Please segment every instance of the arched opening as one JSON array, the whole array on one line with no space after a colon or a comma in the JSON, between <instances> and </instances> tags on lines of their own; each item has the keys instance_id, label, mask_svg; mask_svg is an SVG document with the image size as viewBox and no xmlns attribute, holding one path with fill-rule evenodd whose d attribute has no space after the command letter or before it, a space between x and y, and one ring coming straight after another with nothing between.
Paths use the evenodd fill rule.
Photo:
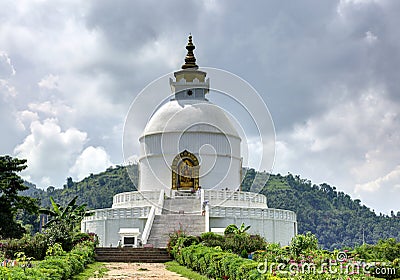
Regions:
<instances>
[{"instance_id":1,"label":"arched opening","mask_svg":"<svg viewBox=\"0 0 400 280\"><path fill-rule=\"evenodd\" d=\"M172 172L172 190L196 191L199 186L199 162L196 156L188 151L186 150L176 156L173 161L171 166Z\"/></svg>"}]
</instances>

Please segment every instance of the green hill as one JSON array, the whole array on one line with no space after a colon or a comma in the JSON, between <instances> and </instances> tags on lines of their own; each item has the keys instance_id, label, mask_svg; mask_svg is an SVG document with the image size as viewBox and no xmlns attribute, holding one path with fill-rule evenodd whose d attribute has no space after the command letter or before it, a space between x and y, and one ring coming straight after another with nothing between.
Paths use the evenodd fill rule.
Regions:
<instances>
[{"instance_id":1,"label":"green hill","mask_svg":"<svg viewBox=\"0 0 400 280\"><path fill-rule=\"evenodd\" d=\"M395 215L389 216L381 214L377 215L370 209L362 204L358 199L352 200L350 196L342 192L338 192L335 187L332 187L326 183L319 185L312 184L309 180L301 179L299 175L294 176L291 174L284 176L278 175L271 175L266 184L261 188L255 181L256 188L263 194L267 196L268 206L272 208L281 208L291 210L297 213L298 225L298 233L305 233L309 231L316 235L321 245L328 249L342 248L347 246L352 247L364 243L375 244L381 239L393 237L400 241L400 212ZM256 172L251 169L246 175L242 189L248 191L254 179Z\"/></svg>"},{"instance_id":2,"label":"green hill","mask_svg":"<svg viewBox=\"0 0 400 280\"><path fill-rule=\"evenodd\" d=\"M39 199L42 207L50 207L50 196L52 196L57 203L64 205L68 203L73 197L78 196L77 204L87 204L88 209L111 208L113 196L118 193L137 190L138 176L138 170L137 165L132 165L128 167L118 166L109 168L105 171L98 174L92 174L79 182L73 182L71 178L68 178L66 183L61 190L50 185L46 190L42 190L30 185L30 188L22 193L22 194ZM133 180L129 178L128 171L131 176Z\"/></svg>"},{"instance_id":3,"label":"green hill","mask_svg":"<svg viewBox=\"0 0 400 280\"><path fill-rule=\"evenodd\" d=\"M268 206L272 208L278 208L291 210L297 213L298 223L298 233L305 233L310 231L317 236L320 244L327 249L342 248L346 246L351 247L362 244L364 239L365 243L375 244L380 239L392 237L400 241L400 214L389 216L381 214L377 215L367 207L361 204L360 200L352 200L350 196L342 192L338 192L335 187L326 184L316 185L305 179L301 179L298 175L294 176L290 174L283 176L279 174L270 176L266 184L264 185L266 173L257 172L253 169L248 169L243 182L241 190L259 192L267 196ZM111 207L113 196L117 193L136 190L138 179L138 169L136 164L126 168L122 166L112 167L101 173L93 174L79 182L73 182L70 177L62 189L57 189L49 186L46 191L38 189L33 185L24 194L40 199L42 206L48 207L50 203L49 199L51 195L58 203L65 204L72 199L75 195L79 195L78 204L86 203L90 209L106 208ZM133 182L129 178L128 171L132 178Z\"/></svg>"}]
</instances>

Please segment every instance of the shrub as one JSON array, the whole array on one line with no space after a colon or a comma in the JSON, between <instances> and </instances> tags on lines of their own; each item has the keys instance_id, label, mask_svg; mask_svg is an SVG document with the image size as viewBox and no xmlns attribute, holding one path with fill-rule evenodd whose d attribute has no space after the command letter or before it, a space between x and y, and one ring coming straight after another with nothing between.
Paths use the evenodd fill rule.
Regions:
<instances>
[{"instance_id":1,"label":"shrub","mask_svg":"<svg viewBox=\"0 0 400 280\"><path fill-rule=\"evenodd\" d=\"M36 260L40 260L44 259L47 249L49 245L48 243L48 239L46 235L40 233L36 233L31 239L28 246L26 247L24 251L28 257L29 256L35 258Z\"/></svg>"},{"instance_id":2,"label":"shrub","mask_svg":"<svg viewBox=\"0 0 400 280\"><path fill-rule=\"evenodd\" d=\"M315 235L314 235L310 232L308 232L304 235L300 234L293 237L291 241L290 248L291 253L295 256L298 256L303 252L307 250L314 250L318 249L318 240Z\"/></svg>"},{"instance_id":3,"label":"shrub","mask_svg":"<svg viewBox=\"0 0 400 280\"><path fill-rule=\"evenodd\" d=\"M246 233L242 233L240 234L229 235L225 237L224 245L223 243L222 247L223 249L237 254L241 254L244 250L248 252L249 253L253 252L257 250L260 250L265 248L266 244L265 240L260 236L258 235L250 235Z\"/></svg>"},{"instance_id":4,"label":"shrub","mask_svg":"<svg viewBox=\"0 0 400 280\"><path fill-rule=\"evenodd\" d=\"M187 236L186 232L181 229L177 230L175 230L175 231L169 234L169 240L167 246L167 251L170 252L171 252L173 248L176 244L179 238L181 237L185 237Z\"/></svg>"},{"instance_id":5,"label":"shrub","mask_svg":"<svg viewBox=\"0 0 400 280\"><path fill-rule=\"evenodd\" d=\"M73 247L73 235L69 232L65 226L60 225L58 226L52 226L46 229L44 233L48 236L49 244L51 244L52 245L56 243L60 243L61 244L64 251L70 251Z\"/></svg>"},{"instance_id":6,"label":"shrub","mask_svg":"<svg viewBox=\"0 0 400 280\"><path fill-rule=\"evenodd\" d=\"M182 265L184 265L210 278L221 279L259 279L260 274L257 271L257 263L253 261L239 257L235 254L223 251L219 248L213 248L205 246L201 244L198 244L187 247L183 247L178 250L178 248L174 248L174 258Z\"/></svg>"},{"instance_id":7,"label":"shrub","mask_svg":"<svg viewBox=\"0 0 400 280\"><path fill-rule=\"evenodd\" d=\"M37 233L32 237L28 235L24 235L21 239L10 239L3 243L2 244L1 248L6 258L11 258L18 252L24 252L26 256L31 257L37 260L41 260L45 257L46 251L48 247L48 240L47 236L43 234Z\"/></svg>"},{"instance_id":8,"label":"shrub","mask_svg":"<svg viewBox=\"0 0 400 280\"><path fill-rule=\"evenodd\" d=\"M84 241L90 241L94 243L96 247L99 243L98 236L94 233L78 233L74 235L72 241L74 245L75 245Z\"/></svg>"},{"instance_id":9,"label":"shrub","mask_svg":"<svg viewBox=\"0 0 400 280\"><path fill-rule=\"evenodd\" d=\"M54 252L58 252L54 255L47 255L44 260L39 262L35 267L24 270L20 267L0 267L0 279L14 279L23 280L27 279L34 280L32 279L51 280L62 280L71 279L72 276L83 271L85 265L94 261L94 242L85 241L75 246L70 252L62 254L61 247L60 245L53 246L54 250L48 250Z\"/></svg>"},{"instance_id":10,"label":"shrub","mask_svg":"<svg viewBox=\"0 0 400 280\"><path fill-rule=\"evenodd\" d=\"M225 239L225 237L221 235L211 232L208 232L201 234L200 239L203 245L210 247L220 246L221 247L223 246Z\"/></svg>"},{"instance_id":11,"label":"shrub","mask_svg":"<svg viewBox=\"0 0 400 280\"><path fill-rule=\"evenodd\" d=\"M32 237L28 235L24 235L21 239L11 239L7 240L2 244L1 248L6 258L11 258L18 252L24 252L26 256L35 258L37 260L41 260L45 257L48 246L48 241L47 237L43 234L38 233Z\"/></svg>"},{"instance_id":12,"label":"shrub","mask_svg":"<svg viewBox=\"0 0 400 280\"><path fill-rule=\"evenodd\" d=\"M49 247L46 252L46 256L62 256L66 254L66 253L63 249L61 245L62 244L56 243L55 244Z\"/></svg>"}]
</instances>

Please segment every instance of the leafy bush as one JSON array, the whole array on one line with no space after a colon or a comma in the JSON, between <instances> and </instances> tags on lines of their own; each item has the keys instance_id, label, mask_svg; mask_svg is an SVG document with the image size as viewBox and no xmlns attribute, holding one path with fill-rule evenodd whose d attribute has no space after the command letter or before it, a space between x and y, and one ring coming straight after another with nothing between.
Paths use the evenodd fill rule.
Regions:
<instances>
[{"instance_id":1,"label":"leafy bush","mask_svg":"<svg viewBox=\"0 0 400 280\"><path fill-rule=\"evenodd\" d=\"M318 240L315 235L314 236L311 232L307 232L305 235L299 234L292 238L290 246L291 253L295 256L298 256L303 252L307 250L314 250L318 249Z\"/></svg>"},{"instance_id":2,"label":"leafy bush","mask_svg":"<svg viewBox=\"0 0 400 280\"><path fill-rule=\"evenodd\" d=\"M96 247L99 243L98 236L94 233L78 233L73 236L73 244L75 245L84 241L90 241L94 243Z\"/></svg>"},{"instance_id":3,"label":"leafy bush","mask_svg":"<svg viewBox=\"0 0 400 280\"><path fill-rule=\"evenodd\" d=\"M3 241L3 243L0 243L0 250L4 258L12 259L17 252L24 252L27 257L31 257L37 260L42 260L45 258L47 250L52 246L56 244L62 244L58 242L54 243L54 239L48 234L36 233L33 237L27 234L20 239L11 239ZM86 241L90 241L96 245L98 244L98 240L97 236L93 233L80 233L71 238L70 237L71 243L66 247L70 251L72 248L72 244L76 245L81 242ZM67 251L63 246L61 250Z\"/></svg>"},{"instance_id":4,"label":"leafy bush","mask_svg":"<svg viewBox=\"0 0 400 280\"><path fill-rule=\"evenodd\" d=\"M169 242L168 240L167 248L168 252L171 252L173 248L176 244L179 238L182 237L186 237L187 235L185 231L181 229L177 230L175 230L175 231L169 234Z\"/></svg>"},{"instance_id":5,"label":"leafy bush","mask_svg":"<svg viewBox=\"0 0 400 280\"><path fill-rule=\"evenodd\" d=\"M62 280L71 279L72 276L83 271L84 267L88 264L94 261L94 242L85 241L75 246L70 252L62 254L62 250L60 245L53 246L54 249L49 251L55 252L55 255L49 255L45 257L45 259L32 268L24 269L20 267L0 267L0 279L6 279L31 280L35 279L48 280Z\"/></svg>"},{"instance_id":6,"label":"leafy bush","mask_svg":"<svg viewBox=\"0 0 400 280\"><path fill-rule=\"evenodd\" d=\"M228 234L223 236L210 232L204 233L199 237L203 245L211 247L220 246L223 250L234 253L242 255L247 257L247 253L250 253L259 250L264 249L267 244L263 237L259 235L250 235L245 232ZM227 229L230 227L228 225ZM246 254L243 252L246 251Z\"/></svg>"},{"instance_id":7,"label":"leafy bush","mask_svg":"<svg viewBox=\"0 0 400 280\"><path fill-rule=\"evenodd\" d=\"M238 227L234 224L228 225L225 229L224 233L225 235L236 234L241 234L247 232L250 228L252 226L245 226L245 225L243 222L240 227Z\"/></svg>"},{"instance_id":8,"label":"leafy bush","mask_svg":"<svg viewBox=\"0 0 400 280\"><path fill-rule=\"evenodd\" d=\"M241 234L228 235L226 236L223 244L222 247L224 250L238 254L241 254L244 250L248 252L249 253L253 252L257 250L260 250L265 248L266 244L265 240L260 236L258 235L250 235L246 233L239 233Z\"/></svg>"},{"instance_id":9,"label":"leafy bush","mask_svg":"<svg viewBox=\"0 0 400 280\"><path fill-rule=\"evenodd\" d=\"M238 228L235 224L230 224L232 225L229 225L225 228L224 233L225 235L234 234L237 232Z\"/></svg>"},{"instance_id":10,"label":"leafy bush","mask_svg":"<svg viewBox=\"0 0 400 280\"><path fill-rule=\"evenodd\" d=\"M218 246L222 247L224 243L225 239L225 237L221 235L211 232L207 232L202 234L201 233L200 239L203 245L210 247L214 247Z\"/></svg>"},{"instance_id":11,"label":"leafy bush","mask_svg":"<svg viewBox=\"0 0 400 280\"><path fill-rule=\"evenodd\" d=\"M63 249L61 245L62 244L56 243L48 248L46 252L46 256L62 256L66 254L66 253Z\"/></svg>"},{"instance_id":12,"label":"leafy bush","mask_svg":"<svg viewBox=\"0 0 400 280\"><path fill-rule=\"evenodd\" d=\"M37 233L32 237L29 235L25 235L20 239L11 239L7 240L2 244L1 249L3 251L6 258L11 258L18 252L24 252L28 257L32 257L37 260L40 260L44 258L46 254L46 251L49 245L49 242L47 236L43 234Z\"/></svg>"},{"instance_id":13,"label":"leafy bush","mask_svg":"<svg viewBox=\"0 0 400 280\"><path fill-rule=\"evenodd\" d=\"M221 279L260 279L260 275L257 271L257 263L240 257L235 254L222 251L220 248L213 248L205 246L201 244L198 244L187 247L180 247L176 246L173 251L173 255L177 262L203 274L210 278Z\"/></svg>"},{"instance_id":14,"label":"leafy bush","mask_svg":"<svg viewBox=\"0 0 400 280\"><path fill-rule=\"evenodd\" d=\"M66 229L67 228L62 225L58 225L60 226L52 226L48 228L44 231L47 236L48 236L49 242L52 245L58 243L62 245L63 250L67 251L71 251L73 247L73 234Z\"/></svg>"}]
</instances>

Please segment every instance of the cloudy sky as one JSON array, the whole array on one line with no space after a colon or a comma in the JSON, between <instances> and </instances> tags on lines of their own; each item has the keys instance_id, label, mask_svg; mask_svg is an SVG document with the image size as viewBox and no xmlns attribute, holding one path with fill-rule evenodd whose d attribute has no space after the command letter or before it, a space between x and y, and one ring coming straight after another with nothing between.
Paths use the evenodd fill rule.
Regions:
<instances>
[{"instance_id":1,"label":"cloudy sky","mask_svg":"<svg viewBox=\"0 0 400 280\"><path fill-rule=\"evenodd\" d=\"M400 2L396 0L280 1L256 1L246 4L242 1L43 1L12 1L0 0L0 112L1 122L0 154L8 154L28 159L29 168L23 176L43 188L52 185L60 188L67 177L72 176L76 180L105 169L111 165L123 163L122 142L124 119L135 96L151 81L180 67L183 61L187 36L191 31L196 47L195 53L199 65L224 69L242 77L258 91L270 110L276 128L276 157L273 172L299 174L317 184L326 182L362 201L377 212L387 213L400 210L400 82L400 45L399 26Z\"/></svg>"}]
</instances>

